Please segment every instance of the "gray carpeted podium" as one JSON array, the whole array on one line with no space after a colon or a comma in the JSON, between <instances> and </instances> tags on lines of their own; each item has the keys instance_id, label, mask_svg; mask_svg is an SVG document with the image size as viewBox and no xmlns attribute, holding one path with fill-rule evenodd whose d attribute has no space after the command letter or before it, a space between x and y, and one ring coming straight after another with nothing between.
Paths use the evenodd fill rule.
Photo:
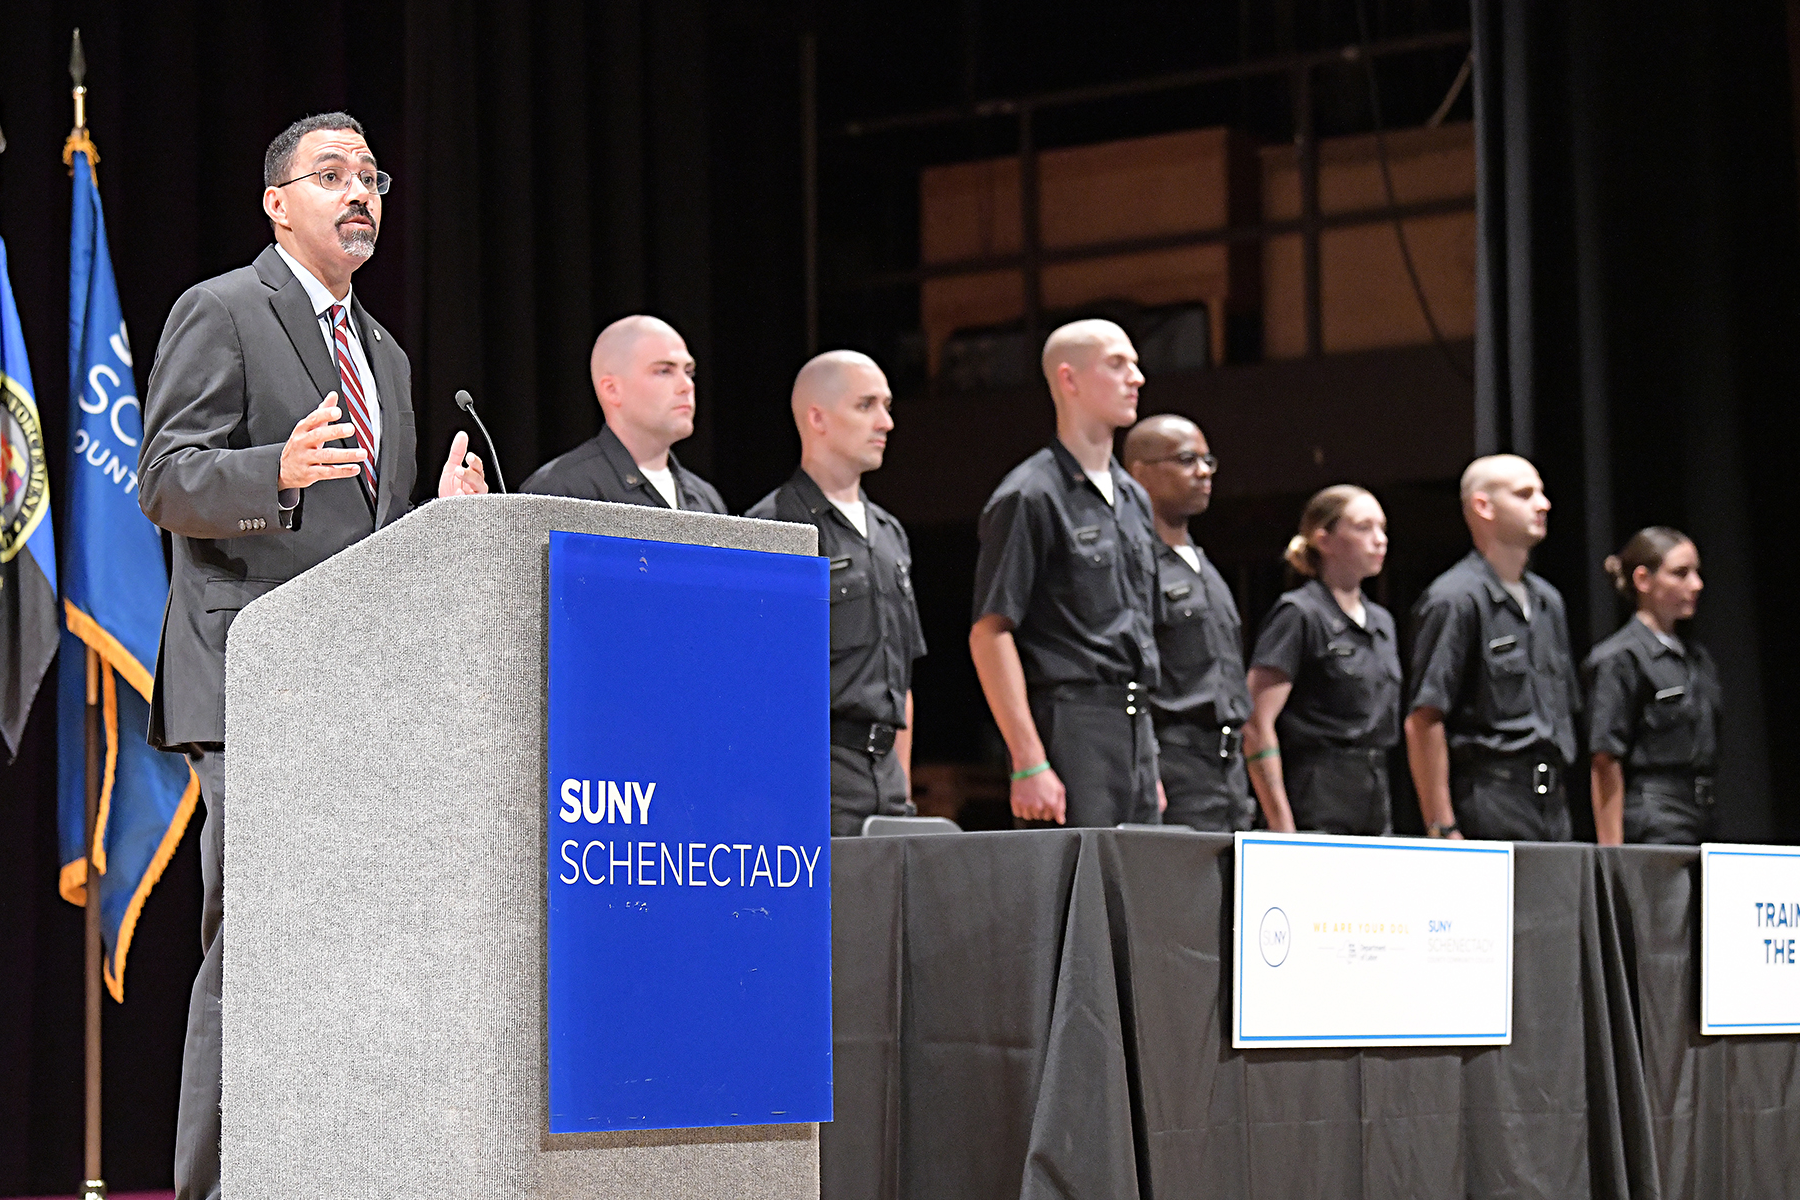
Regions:
<instances>
[{"instance_id":1,"label":"gray carpeted podium","mask_svg":"<svg viewBox=\"0 0 1800 1200\"><path fill-rule=\"evenodd\" d=\"M818 1126L802 1125L548 1136L544 1027L546 550L551 529L810 555L817 535L811 527L527 495L437 500L246 607L232 628L227 663L228 799L224 984L223 1185L233 1200L393 1196L494 1200L504 1197L818 1197Z\"/></svg>"}]
</instances>

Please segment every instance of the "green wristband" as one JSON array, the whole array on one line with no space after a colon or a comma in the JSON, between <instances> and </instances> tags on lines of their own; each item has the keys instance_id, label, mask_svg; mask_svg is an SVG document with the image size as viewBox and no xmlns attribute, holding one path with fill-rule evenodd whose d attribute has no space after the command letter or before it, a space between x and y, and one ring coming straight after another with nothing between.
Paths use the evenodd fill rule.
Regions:
<instances>
[{"instance_id":1,"label":"green wristband","mask_svg":"<svg viewBox=\"0 0 1800 1200\"><path fill-rule=\"evenodd\" d=\"M1278 747L1269 747L1254 753L1246 757L1246 763L1252 763L1273 757L1278 757L1280 752Z\"/></svg>"},{"instance_id":2,"label":"green wristband","mask_svg":"<svg viewBox=\"0 0 1800 1200\"><path fill-rule=\"evenodd\" d=\"M1046 760L1034 766L1021 770L1012 772L1010 776L1011 781L1017 782L1043 772L1050 768L1050 763Z\"/></svg>"}]
</instances>

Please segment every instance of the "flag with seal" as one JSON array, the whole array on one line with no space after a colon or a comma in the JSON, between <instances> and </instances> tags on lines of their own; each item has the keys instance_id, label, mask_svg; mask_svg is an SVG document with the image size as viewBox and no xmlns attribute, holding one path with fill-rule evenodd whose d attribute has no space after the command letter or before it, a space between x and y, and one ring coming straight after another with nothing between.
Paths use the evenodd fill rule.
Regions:
<instances>
[{"instance_id":1,"label":"flag with seal","mask_svg":"<svg viewBox=\"0 0 1800 1200\"><path fill-rule=\"evenodd\" d=\"M56 560L44 439L22 332L8 274L5 244L0 240L0 739L4 739L8 761L16 757L31 706L58 645Z\"/></svg>"}]
</instances>

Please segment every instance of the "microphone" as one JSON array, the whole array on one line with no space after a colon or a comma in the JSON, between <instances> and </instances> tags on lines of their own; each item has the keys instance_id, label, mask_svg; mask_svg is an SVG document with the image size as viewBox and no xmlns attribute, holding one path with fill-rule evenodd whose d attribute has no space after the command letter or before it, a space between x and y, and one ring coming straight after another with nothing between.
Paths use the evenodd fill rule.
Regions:
<instances>
[{"instance_id":1,"label":"microphone","mask_svg":"<svg viewBox=\"0 0 1800 1200\"><path fill-rule=\"evenodd\" d=\"M503 493L507 492L503 474L497 453L490 434L476 412L471 394L466 390L458 390L454 397L456 404L474 420L483 436L490 453L490 457L499 491Z\"/></svg>"}]
</instances>

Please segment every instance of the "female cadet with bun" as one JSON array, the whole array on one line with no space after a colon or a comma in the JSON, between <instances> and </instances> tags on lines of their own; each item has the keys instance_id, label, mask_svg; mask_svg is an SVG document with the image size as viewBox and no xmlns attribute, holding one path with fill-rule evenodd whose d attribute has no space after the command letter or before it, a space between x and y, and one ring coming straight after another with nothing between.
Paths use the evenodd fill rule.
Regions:
<instances>
[{"instance_id":1,"label":"female cadet with bun","mask_svg":"<svg viewBox=\"0 0 1800 1200\"><path fill-rule=\"evenodd\" d=\"M1636 611L1623 627L1593 649L1583 666L1590 718L1591 784L1597 839L1603 846L1631 842L1697 844L1714 836L1712 775L1716 766L1721 690L1714 664L1704 648L1676 635L1677 622L1693 617L1702 586L1698 549L1678 530L1661 526L1642 529L1602 565L1621 597L1633 603Z\"/></svg>"},{"instance_id":2,"label":"female cadet with bun","mask_svg":"<svg viewBox=\"0 0 1800 1200\"><path fill-rule=\"evenodd\" d=\"M1337 834L1380 835L1392 832L1386 755L1401 737L1401 669L1392 614L1363 595L1360 583L1382 571L1388 544L1385 513L1368 490L1337 484L1314 495L1302 511L1299 534L1290 542L1284 557L1306 582L1282 596L1259 632L1247 678L1254 710L1245 731L1246 763L1270 830L1311 830Z\"/></svg>"}]
</instances>

